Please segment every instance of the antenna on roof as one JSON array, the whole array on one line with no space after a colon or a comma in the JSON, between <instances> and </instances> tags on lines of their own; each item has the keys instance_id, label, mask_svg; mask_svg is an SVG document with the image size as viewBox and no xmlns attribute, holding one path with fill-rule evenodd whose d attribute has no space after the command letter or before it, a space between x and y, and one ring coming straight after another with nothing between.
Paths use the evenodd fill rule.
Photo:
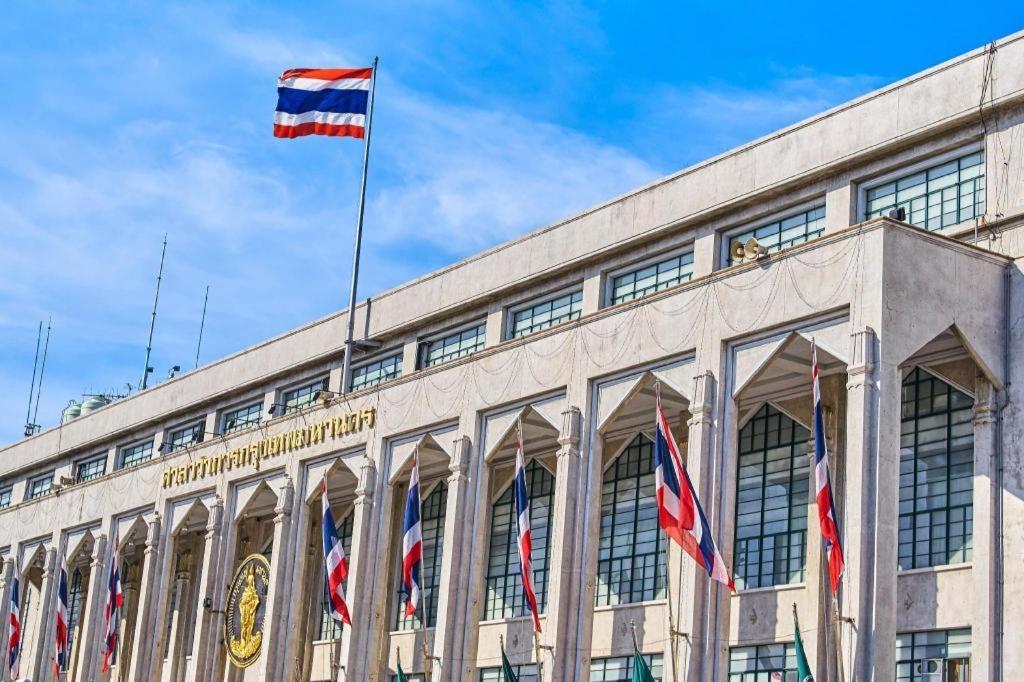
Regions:
<instances>
[{"instance_id":1,"label":"antenna on roof","mask_svg":"<svg viewBox=\"0 0 1024 682\"><path fill-rule=\"evenodd\" d=\"M40 427L37 420L43 380L48 352L48 348L52 325L52 316L47 323L47 330L39 376L39 381L36 388L36 394L35 405L31 425L33 432L38 431Z\"/></svg>"},{"instance_id":2,"label":"antenna on roof","mask_svg":"<svg viewBox=\"0 0 1024 682\"><path fill-rule=\"evenodd\" d=\"M208 297L210 288L207 284L205 292L200 326L199 331L195 361L195 367L198 367L203 333L207 308Z\"/></svg>"},{"instance_id":3,"label":"antenna on roof","mask_svg":"<svg viewBox=\"0 0 1024 682\"><path fill-rule=\"evenodd\" d=\"M31 419L33 400L33 394L35 390L36 376L39 360L39 354L42 335L42 322L40 320L37 335L37 339L31 384L30 386L28 406L26 415L25 432L26 436L32 435L32 419Z\"/></svg>"},{"instance_id":4,"label":"antenna on roof","mask_svg":"<svg viewBox=\"0 0 1024 682\"><path fill-rule=\"evenodd\" d=\"M156 283L156 288L147 344L144 367L140 383L139 390L145 390L148 382L148 376L154 369L149 365L152 348L152 342L155 325L160 286L161 281L167 242L167 235L166 232L163 241L160 263Z\"/></svg>"}]
</instances>

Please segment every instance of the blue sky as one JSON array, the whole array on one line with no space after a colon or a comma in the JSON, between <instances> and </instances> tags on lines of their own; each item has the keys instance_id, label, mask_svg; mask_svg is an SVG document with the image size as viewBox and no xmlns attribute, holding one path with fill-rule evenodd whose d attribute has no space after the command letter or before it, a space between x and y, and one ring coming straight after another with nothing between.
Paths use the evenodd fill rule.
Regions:
<instances>
[{"instance_id":1,"label":"blue sky","mask_svg":"<svg viewBox=\"0 0 1024 682\"><path fill-rule=\"evenodd\" d=\"M161 379L173 364L193 366L204 287L212 286L201 361L213 360L345 306L361 149L355 140L319 138L283 142L270 136L276 76L290 66L365 66L377 53L381 62L360 296L371 295L1024 27L1024 5L1005 2L821 2L515 3L489 2L276 3L8 2L0 22L0 56L7 101L0 116L0 444L21 437L38 321L52 315L54 328L38 421L51 426L68 400L85 392L120 391L140 377L161 238L166 231L169 242L152 363Z\"/></svg>"}]
</instances>

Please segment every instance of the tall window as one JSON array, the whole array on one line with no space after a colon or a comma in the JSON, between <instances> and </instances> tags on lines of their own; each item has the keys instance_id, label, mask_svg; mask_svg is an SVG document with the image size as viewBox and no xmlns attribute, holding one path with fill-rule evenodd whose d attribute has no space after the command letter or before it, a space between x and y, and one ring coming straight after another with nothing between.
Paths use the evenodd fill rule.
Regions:
<instances>
[{"instance_id":1,"label":"tall window","mask_svg":"<svg viewBox=\"0 0 1024 682\"><path fill-rule=\"evenodd\" d=\"M169 432L166 442L168 444L166 451L169 453L184 447L197 443L202 442L204 433L205 424L201 421Z\"/></svg>"},{"instance_id":2,"label":"tall window","mask_svg":"<svg viewBox=\"0 0 1024 682\"><path fill-rule=\"evenodd\" d=\"M321 390L326 390L327 386L327 378L323 378L310 383L284 392L281 401L284 407L283 410L284 414L296 411L311 405L317 392Z\"/></svg>"},{"instance_id":3,"label":"tall window","mask_svg":"<svg viewBox=\"0 0 1024 682\"><path fill-rule=\"evenodd\" d=\"M51 492L53 481L54 473L52 471L28 480L26 498L30 500L42 497L47 495Z\"/></svg>"},{"instance_id":4,"label":"tall window","mask_svg":"<svg viewBox=\"0 0 1024 682\"><path fill-rule=\"evenodd\" d=\"M75 568L72 574L69 595L66 652L64 659L63 671L69 669L75 653L74 645L76 641L77 628L79 623L82 606L82 574L79 568Z\"/></svg>"},{"instance_id":5,"label":"tall window","mask_svg":"<svg viewBox=\"0 0 1024 682\"><path fill-rule=\"evenodd\" d=\"M341 636L341 624L332 618L330 614L327 593L323 591L321 602L321 618L317 636L317 640L334 640ZM354 526L354 514L350 512L337 524L337 532L346 556L349 556ZM322 590L326 589L326 579L323 573L325 569L321 561L321 573L323 586ZM343 585L343 589L347 584L347 580Z\"/></svg>"},{"instance_id":6,"label":"tall window","mask_svg":"<svg viewBox=\"0 0 1024 682\"><path fill-rule=\"evenodd\" d=\"M535 664L525 664L521 665L513 665L512 670L519 682L538 682L539 679L537 669ZM507 680L503 673L502 668L499 667L481 668L480 682L512 682Z\"/></svg>"},{"instance_id":7,"label":"tall window","mask_svg":"<svg viewBox=\"0 0 1024 682\"><path fill-rule=\"evenodd\" d=\"M484 348L486 323L481 323L437 339L426 341L421 348L421 363L423 367L438 365L470 354Z\"/></svg>"},{"instance_id":8,"label":"tall window","mask_svg":"<svg viewBox=\"0 0 1024 682\"><path fill-rule=\"evenodd\" d=\"M597 606L639 602L664 598L666 593L666 559L663 535L658 527L652 442L643 435L638 435L604 472L602 483L602 500L596 595Z\"/></svg>"},{"instance_id":9,"label":"tall window","mask_svg":"<svg viewBox=\"0 0 1024 682\"><path fill-rule=\"evenodd\" d=\"M425 608L427 612L427 627L432 627L436 624L437 600L443 554L443 543L445 516L447 497L447 485L441 481L421 502L421 514L423 553L423 562L421 602L413 616L405 616L407 597L402 586L400 570L398 573L398 594L396 620L395 626L397 630L414 630L422 627L421 617Z\"/></svg>"},{"instance_id":10,"label":"tall window","mask_svg":"<svg viewBox=\"0 0 1024 682\"><path fill-rule=\"evenodd\" d=\"M247 428L254 425L259 424L262 416L263 402L259 402L227 411L223 414L222 421L222 433L229 433Z\"/></svg>"},{"instance_id":11,"label":"tall window","mask_svg":"<svg viewBox=\"0 0 1024 682\"><path fill-rule=\"evenodd\" d=\"M119 469L128 468L142 463L151 459L153 442L151 440L122 448L120 452L119 463Z\"/></svg>"},{"instance_id":12,"label":"tall window","mask_svg":"<svg viewBox=\"0 0 1024 682\"><path fill-rule=\"evenodd\" d=\"M510 337L516 338L566 322L577 319L581 316L583 295L581 289L523 307L512 311L511 330Z\"/></svg>"},{"instance_id":13,"label":"tall window","mask_svg":"<svg viewBox=\"0 0 1024 682\"><path fill-rule=\"evenodd\" d=\"M970 682L971 629L957 629L959 630L907 633L897 634L896 669L896 682Z\"/></svg>"},{"instance_id":14,"label":"tall window","mask_svg":"<svg viewBox=\"0 0 1024 682\"><path fill-rule=\"evenodd\" d=\"M628 682L633 679L633 656L628 656L618 657L595 658L591 661L589 682ZM662 654L644 654L643 656L655 679L661 681L663 676L663 665Z\"/></svg>"},{"instance_id":15,"label":"tall window","mask_svg":"<svg viewBox=\"0 0 1024 682\"><path fill-rule=\"evenodd\" d=\"M818 237L825 231L825 206L819 206L728 237L728 245L747 242L752 237L770 252L776 252L794 245L806 242ZM732 249L728 248L725 254L725 262L727 266L733 264Z\"/></svg>"},{"instance_id":16,"label":"tall window","mask_svg":"<svg viewBox=\"0 0 1024 682\"><path fill-rule=\"evenodd\" d=\"M808 443L810 436L808 430L766 403L740 431L737 489L734 571L737 585L740 589L761 587L798 582L804 580L809 476Z\"/></svg>"},{"instance_id":17,"label":"tall window","mask_svg":"<svg viewBox=\"0 0 1024 682\"><path fill-rule=\"evenodd\" d=\"M888 214L891 209L905 208L907 222L931 230L937 230L982 216L985 212L984 152L977 152L923 170L867 190L866 219Z\"/></svg>"},{"instance_id":18,"label":"tall window","mask_svg":"<svg viewBox=\"0 0 1024 682\"><path fill-rule=\"evenodd\" d=\"M793 644L781 643L753 646L735 647L730 650L729 673L728 682L759 682L777 679L796 682L795 675L797 669L795 648Z\"/></svg>"},{"instance_id":19,"label":"tall window","mask_svg":"<svg viewBox=\"0 0 1024 682\"><path fill-rule=\"evenodd\" d=\"M693 274L693 252L689 251L624 273L613 275L611 279L611 304L616 304L636 299L651 293L665 289L691 279Z\"/></svg>"},{"instance_id":20,"label":"tall window","mask_svg":"<svg viewBox=\"0 0 1024 682\"><path fill-rule=\"evenodd\" d=\"M12 487L8 487L4 489L0 489L0 509L2 509L10 506L12 502Z\"/></svg>"},{"instance_id":21,"label":"tall window","mask_svg":"<svg viewBox=\"0 0 1024 682\"><path fill-rule=\"evenodd\" d=\"M350 390L353 391L374 386L401 376L403 359L401 353L353 367L350 382Z\"/></svg>"},{"instance_id":22,"label":"tall window","mask_svg":"<svg viewBox=\"0 0 1024 682\"><path fill-rule=\"evenodd\" d=\"M973 520L973 399L920 369L916 368L903 381L900 471L899 568L908 569L965 562L971 560Z\"/></svg>"},{"instance_id":23,"label":"tall window","mask_svg":"<svg viewBox=\"0 0 1024 682\"><path fill-rule=\"evenodd\" d=\"M106 453L96 457L80 461L76 464L75 471L75 478L76 482L82 482L92 480L100 477L104 475L107 459Z\"/></svg>"},{"instance_id":24,"label":"tall window","mask_svg":"<svg viewBox=\"0 0 1024 682\"><path fill-rule=\"evenodd\" d=\"M489 556L486 579L487 591L484 619L489 620L519 617L529 613L523 592L518 553L518 534L512 484L510 484L494 504L492 511ZM549 531L552 509L554 476L536 460L531 460L526 468L526 478L530 497L531 517L532 558L534 571L534 585L539 611L544 612L546 602L549 568Z\"/></svg>"}]
</instances>

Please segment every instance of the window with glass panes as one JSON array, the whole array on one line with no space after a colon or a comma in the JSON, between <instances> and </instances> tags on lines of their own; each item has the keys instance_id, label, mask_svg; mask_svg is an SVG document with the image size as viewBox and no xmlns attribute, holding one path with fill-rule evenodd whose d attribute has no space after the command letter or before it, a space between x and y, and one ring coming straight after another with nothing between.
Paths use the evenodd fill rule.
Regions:
<instances>
[{"instance_id":1,"label":"window with glass panes","mask_svg":"<svg viewBox=\"0 0 1024 682\"><path fill-rule=\"evenodd\" d=\"M227 411L223 414L222 421L222 433L228 433L240 430L260 423L262 415L263 402L259 402Z\"/></svg>"},{"instance_id":2,"label":"window with glass panes","mask_svg":"<svg viewBox=\"0 0 1024 682\"><path fill-rule=\"evenodd\" d=\"M652 441L639 434L613 461L603 473L600 536L595 600L597 606L639 602L664 598L666 593L666 561L664 540L658 526Z\"/></svg>"},{"instance_id":3,"label":"window with glass panes","mask_svg":"<svg viewBox=\"0 0 1024 682\"><path fill-rule=\"evenodd\" d=\"M323 378L308 384L284 392L282 395L283 412L286 414L307 407L313 403L315 394L321 390L326 390L327 386L327 378Z\"/></svg>"},{"instance_id":4,"label":"window with glass panes","mask_svg":"<svg viewBox=\"0 0 1024 682\"><path fill-rule=\"evenodd\" d=\"M152 440L121 448L119 462L119 468L126 468L134 466L149 460L152 455Z\"/></svg>"},{"instance_id":5,"label":"window with glass panes","mask_svg":"<svg viewBox=\"0 0 1024 682\"><path fill-rule=\"evenodd\" d=\"M973 398L921 369L915 367L903 381L900 470L899 563L900 570L966 562L971 560L973 521Z\"/></svg>"},{"instance_id":6,"label":"window with glass panes","mask_svg":"<svg viewBox=\"0 0 1024 682\"><path fill-rule=\"evenodd\" d=\"M398 354L356 366L351 370L350 389L354 391L359 389L371 387L396 378L402 374L402 354Z\"/></svg>"},{"instance_id":7,"label":"window with glass panes","mask_svg":"<svg viewBox=\"0 0 1024 682\"><path fill-rule=\"evenodd\" d=\"M77 630L81 613L83 596L82 591L82 572L76 567L72 573L69 593L67 638L62 669L68 671L75 652L74 646L76 641Z\"/></svg>"},{"instance_id":8,"label":"window with glass panes","mask_svg":"<svg viewBox=\"0 0 1024 682\"><path fill-rule=\"evenodd\" d=\"M519 617L529 614L523 592L518 550L518 534L512 483L494 503L492 510L489 554L486 580L487 590L484 619L489 620ZM532 551L534 574L534 588L540 612L545 611L549 569L549 531L552 508L554 477L544 466L534 459L527 464L525 472L530 499Z\"/></svg>"},{"instance_id":9,"label":"window with glass panes","mask_svg":"<svg viewBox=\"0 0 1024 682\"><path fill-rule=\"evenodd\" d=\"M809 241L823 234L825 227L825 206L818 206L744 232L737 233L728 237L728 244L745 243L751 238L756 239L759 245L766 248L770 254L795 245ZM732 251L730 247L725 253L726 265L733 265Z\"/></svg>"},{"instance_id":10,"label":"window with glass panes","mask_svg":"<svg viewBox=\"0 0 1024 682\"><path fill-rule=\"evenodd\" d=\"M96 457L78 462L75 469L75 478L76 482L82 482L92 480L103 476L105 472L106 462L106 455L101 455Z\"/></svg>"},{"instance_id":11,"label":"window with glass panes","mask_svg":"<svg viewBox=\"0 0 1024 682\"><path fill-rule=\"evenodd\" d=\"M589 682L629 682L633 679L633 656L628 656L618 657L595 658L591 661ZM663 671L663 665L662 654L641 654L650 669L655 680L662 681Z\"/></svg>"},{"instance_id":12,"label":"window with glass panes","mask_svg":"<svg viewBox=\"0 0 1024 682\"><path fill-rule=\"evenodd\" d=\"M733 647L730 651L728 682L767 682L771 680L780 679L786 682L801 682L796 679L797 669L795 646L789 643L780 643L753 646ZM773 679L773 674L778 676Z\"/></svg>"},{"instance_id":13,"label":"window with glass panes","mask_svg":"<svg viewBox=\"0 0 1024 682\"><path fill-rule=\"evenodd\" d=\"M34 499L45 496L51 492L53 481L54 472L52 472L39 476L28 481L26 499Z\"/></svg>"},{"instance_id":14,"label":"window with glass panes","mask_svg":"<svg viewBox=\"0 0 1024 682\"><path fill-rule=\"evenodd\" d=\"M966 628L956 630L919 632L898 634L896 640L896 682L970 682L971 630Z\"/></svg>"},{"instance_id":15,"label":"window with glass panes","mask_svg":"<svg viewBox=\"0 0 1024 682\"><path fill-rule=\"evenodd\" d=\"M425 342L422 348L422 366L427 367L444 363L470 354L483 348L485 343L485 324L482 323L474 326L437 339Z\"/></svg>"},{"instance_id":16,"label":"window with glass panes","mask_svg":"<svg viewBox=\"0 0 1024 682\"><path fill-rule=\"evenodd\" d=\"M937 230L982 216L985 212L985 182L984 153L979 151L926 169L866 190L865 219L886 215L893 209L902 208L906 209L906 221L929 230Z\"/></svg>"},{"instance_id":17,"label":"window with glass panes","mask_svg":"<svg viewBox=\"0 0 1024 682\"><path fill-rule=\"evenodd\" d=\"M611 282L611 303L616 304L636 299L651 293L662 290L692 279L694 257L692 251L667 258L659 262L644 266L633 271L613 276Z\"/></svg>"},{"instance_id":18,"label":"window with glass panes","mask_svg":"<svg viewBox=\"0 0 1024 682\"><path fill-rule=\"evenodd\" d=\"M12 502L12 489L13 488L9 487L4 489L0 489L0 509L5 508L10 506Z\"/></svg>"},{"instance_id":19,"label":"window with glass panes","mask_svg":"<svg viewBox=\"0 0 1024 682\"><path fill-rule=\"evenodd\" d=\"M175 430L169 433L167 439L168 447L167 452L172 452L181 448L197 443L202 442L205 426L203 422L199 422Z\"/></svg>"},{"instance_id":20,"label":"window with glass panes","mask_svg":"<svg viewBox=\"0 0 1024 682\"><path fill-rule=\"evenodd\" d=\"M799 582L804 579L809 487L808 430L769 404L764 404L740 431L733 570L737 589L754 588Z\"/></svg>"},{"instance_id":21,"label":"window with glass panes","mask_svg":"<svg viewBox=\"0 0 1024 682\"><path fill-rule=\"evenodd\" d=\"M512 671L516 676L517 682L538 682L539 678L535 664L525 664L521 665L512 665ZM501 667L481 668L480 682L512 682L505 677Z\"/></svg>"},{"instance_id":22,"label":"window with glass panes","mask_svg":"<svg viewBox=\"0 0 1024 682\"><path fill-rule=\"evenodd\" d=\"M443 543L445 516L447 497L447 485L440 481L421 502L421 516L423 552L422 593L420 603L415 614L411 616L405 616L407 596L401 585L401 575L398 571L398 595L395 628L399 630L414 630L422 627L421 617L424 609L427 609L427 627L432 627L436 624L437 606L437 598L443 554ZM404 492L401 499L405 499Z\"/></svg>"},{"instance_id":23,"label":"window with glass panes","mask_svg":"<svg viewBox=\"0 0 1024 682\"><path fill-rule=\"evenodd\" d=\"M325 570L321 562L321 574L323 578L322 582L321 615L317 638L319 640L335 640L341 636L341 623L333 619L330 614L327 593L322 591L326 589L326 578L323 574ZM350 512L337 525L338 536L346 556L350 556L351 542L353 533L354 515ZM343 584L343 589L347 584L347 579Z\"/></svg>"},{"instance_id":24,"label":"window with glass panes","mask_svg":"<svg viewBox=\"0 0 1024 682\"><path fill-rule=\"evenodd\" d=\"M423 674L413 673L404 673L404 679L410 682L424 682L425 679ZM397 674L390 676L391 682L398 682L398 678Z\"/></svg>"},{"instance_id":25,"label":"window with glass panes","mask_svg":"<svg viewBox=\"0 0 1024 682\"><path fill-rule=\"evenodd\" d=\"M582 310L582 290L564 294L524 308L512 311L512 322L511 337L516 338L566 322L580 318Z\"/></svg>"}]
</instances>

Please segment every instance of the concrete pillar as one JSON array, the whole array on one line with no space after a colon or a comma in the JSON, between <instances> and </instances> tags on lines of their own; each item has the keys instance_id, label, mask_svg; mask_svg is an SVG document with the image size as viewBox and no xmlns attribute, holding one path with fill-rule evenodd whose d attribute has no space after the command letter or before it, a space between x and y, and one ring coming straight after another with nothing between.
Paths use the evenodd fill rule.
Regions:
<instances>
[{"instance_id":1,"label":"concrete pillar","mask_svg":"<svg viewBox=\"0 0 1024 682\"><path fill-rule=\"evenodd\" d=\"M971 677L980 680L994 679L994 664L995 640L999 623L997 616L1000 606L996 601L996 580L997 537L994 515L998 491L995 486L997 462L996 457L996 392L992 384L982 377L978 377L976 384L973 425L974 429L973 543L972 558L974 588L971 642Z\"/></svg>"},{"instance_id":2,"label":"concrete pillar","mask_svg":"<svg viewBox=\"0 0 1024 682\"><path fill-rule=\"evenodd\" d=\"M196 630L196 650L189 667L188 679L208 679L211 652L215 651L220 635L212 629L213 617L211 592L219 567L219 559L223 513L223 501L218 497L210 507L205 536L198 593L197 616L194 626ZM206 605L209 598L210 606Z\"/></svg>"},{"instance_id":3,"label":"concrete pillar","mask_svg":"<svg viewBox=\"0 0 1024 682\"><path fill-rule=\"evenodd\" d=\"M445 588L460 583L459 576L466 574L465 532L467 525L460 521L467 517L468 484L466 474L471 444L467 437L461 436L455 440L452 457L449 464L448 488L445 515L442 563L437 598L437 618L432 645L432 654L436 659L433 671L433 680L457 679L460 668L456 643L464 625L459 607L460 590Z\"/></svg>"},{"instance_id":4,"label":"concrete pillar","mask_svg":"<svg viewBox=\"0 0 1024 682\"><path fill-rule=\"evenodd\" d=\"M184 551L178 556L174 587L174 597L171 616L170 640L167 647L168 654L169 680L173 682L178 682L184 679L185 665L184 643L187 639L186 628L191 626L186 618L192 559L191 551Z\"/></svg>"},{"instance_id":5,"label":"concrete pillar","mask_svg":"<svg viewBox=\"0 0 1024 682\"><path fill-rule=\"evenodd\" d=\"M374 574L378 572L375 555L374 517L374 489L376 482L375 467L372 459L364 457L361 464L353 510L353 530L348 581L346 596L354 627L346 629L347 636L343 637L341 657L346 669L346 680L361 680L376 659L368 660L360 655L373 624L372 615L373 611L372 586Z\"/></svg>"},{"instance_id":6,"label":"concrete pillar","mask_svg":"<svg viewBox=\"0 0 1024 682\"><path fill-rule=\"evenodd\" d=\"M123 583L124 605L119 614L119 638L116 662L117 672L112 675L115 679L127 679L130 671L130 662L131 653L135 647L135 629L132 621L138 622L139 601L140 595L141 565L126 563L124 568Z\"/></svg>"},{"instance_id":7,"label":"concrete pillar","mask_svg":"<svg viewBox=\"0 0 1024 682\"><path fill-rule=\"evenodd\" d=\"M106 560L107 538L103 535L99 535L94 540L88 590L84 606L81 630L81 654L79 660L80 679L89 682L98 678L102 655L101 650L105 600Z\"/></svg>"},{"instance_id":8,"label":"concrete pillar","mask_svg":"<svg viewBox=\"0 0 1024 682\"><path fill-rule=\"evenodd\" d=\"M0 616L0 682L5 682L9 679L8 656L8 631L10 616L11 593L16 567L16 562L14 556L9 556L4 559L0 575Z\"/></svg>"},{"instance_id":9,"label":"concrete pillar","mask_svg":"<svg viewBox=\"0 0 1024 682\"><path fill-rule=\"evenodd\" d=\"M159 547L161 536L161 523L158 513L149 524L143 555L138 606L134 630L133 641L136 645L129 649L127 674L124 679L130 679L136 682L148 682L148 661L153 652L154 642L158 639L152 636L155 627L156 593L160 588L155 578L158 569Z\"/></svg>"},{"instance_id":10,"label":"concrete pillar","mask_svg":"<svg viewBox=\"0 0 1024 682\"><path fill-rule=\"evenodd\" d=\"M264 650L257 664L257 672L260 680L280 680L278 668L283 662L287 639L287 618L281 616L286 613L285 605L286 580L289 565L292 559L291 524L293 497L293 484L288 477L281 489L275 509L273 547L270 565L271 582L268 599L264 613Z\"/></svg>"},{"instance_id":11,"label":"concrete pillar","mask_svg":"<svg viewBox=\"0 0 1024 682\"><path fill-rule=\"evenodd\" d=\"M46 553L43 572L40 608L39 628L31 635L35 638L34 653L34 659L32 665L32 679L43 679L43 676L52 671L52 663L47 656L54 637L52 613L53 593L53 583L56 561L56 549L51 547Z\"/></svg>"},{"instance_id":12,"label":"concrete pillar","mask_svg":"<svg viewBox=\"0 0 1024 682\"><path fill-rule=\"evenodd\" d=\"M577 566L576 561L577 507L583 494L580 470L582 427L582 414L578 407L569 406L562 412L562 422L559 435L553 499L552 525L549 531L550 551L548 597L545 612L545 628L541 643L550 648L542 651L544 680L571 679L571 671L566 669L566 662L574 657L561 655L575 639L576 597L577 583L574 579Z\"/></svg>"},{"instance_id":13,"label":"concrete pillar","mask_svg":"<svg viewBox=\"0 0 1024 682\"><path fill-rule=\"evenodd\" d=\"M309 679L303 671L305 652L315 636L309 631L312 612L320 613L323 587L317 588L317 581L312 580L313 576L320 577L322 561L317 562L317 553L323 551L311 538L311 529L320 527L315 521L310 505L304 500L298 500L296 507L297 518L293 522L296 528L295 537L295 552L296 560L290 583L293 591L300 590L301 597L290 599L286 605L289 625L288 639L283 664L282 679ZM318 481L315 489L319 489Z\"/></svg>"},{"instance_id":14,"label":"concrete pillar","mask_svg":"<svg viewBox=\"0 0 1024 682\"><path fill-rule=\"evenodd\" d=\"M825 232L828 233L844 229L859 222L856 215L857 207L857 189L847 176L843 175L832 182L826 192L825 201L826 214L825 219Z\"/></svg>"}]
</instances>

